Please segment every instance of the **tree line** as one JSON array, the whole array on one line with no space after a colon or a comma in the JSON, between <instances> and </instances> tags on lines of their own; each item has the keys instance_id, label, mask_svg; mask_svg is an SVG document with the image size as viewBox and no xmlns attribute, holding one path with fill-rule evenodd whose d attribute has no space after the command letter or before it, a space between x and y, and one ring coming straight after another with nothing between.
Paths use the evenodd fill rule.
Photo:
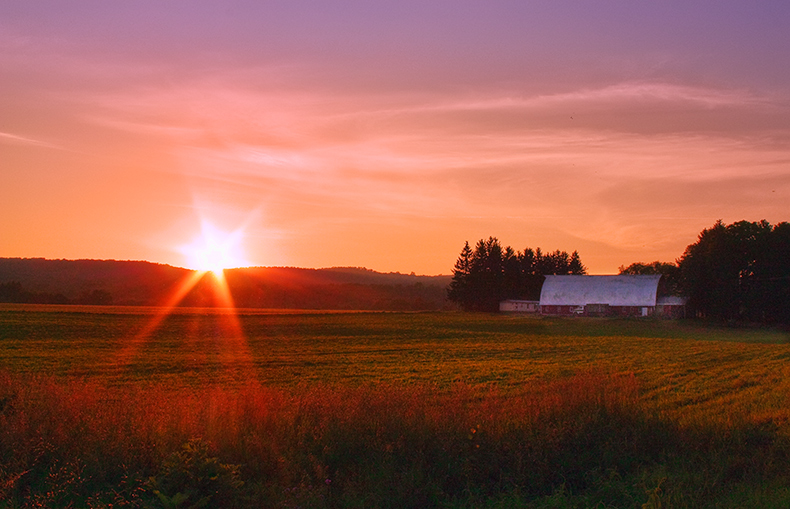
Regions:
<instances>
[{"instance_id":1,"label":"tree line","mask_svg":"<svg viewBox=\"0 0 790 509\"><path fill-rule=\"evenodd\" d=\"M468 311L497 311L501 300L518 298L538 301L545 274L586 274L586 269L580 259L578 252L569 253L559 250L543 254L540 248L535 249L527 248L522 251L516 251L511 246L503 247L496 237L478 240L474 250L466 242L454 267L452 280L448 289L448 299Z\"/></svg>"},{"instance_id":2,"label":"tree line","mask_svg":"<svg viewBox=\"0 0 790 509\"><path fill-rule=\"evenodd\" d=\"M19 281L11 281L4 283L0 283L0 303L55 304L107 305L111 305L113 301L112 295L103 290L99 290L83 291L77 298L69 299L63 293L34 292L26 290Z\"/></svg>"}]
</instances>

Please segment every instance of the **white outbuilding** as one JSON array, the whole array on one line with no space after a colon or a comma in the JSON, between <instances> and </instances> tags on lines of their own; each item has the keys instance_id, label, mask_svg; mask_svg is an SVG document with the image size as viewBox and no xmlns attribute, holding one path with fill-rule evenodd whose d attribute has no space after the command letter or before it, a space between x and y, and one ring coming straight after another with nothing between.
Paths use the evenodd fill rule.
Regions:
<instances>
[{"instance_id":1,"label":"white outbuilding","mask_svg":"<svg viewBox=\"0 0 790 509\"><path fill-rule=\"evenodd\" d=\"M540 309L540 301L510 299L499 302L501 303L499 308L500 312L518 313L539 313Z\"/></svg>"}]
</instances>

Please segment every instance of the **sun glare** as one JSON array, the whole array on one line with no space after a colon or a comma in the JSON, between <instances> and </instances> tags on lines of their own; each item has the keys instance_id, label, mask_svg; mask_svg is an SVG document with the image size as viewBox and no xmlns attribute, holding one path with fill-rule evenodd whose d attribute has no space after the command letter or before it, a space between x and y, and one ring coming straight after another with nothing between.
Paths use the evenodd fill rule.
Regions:
<instances>
[{"instance_id":1,"label":"sun glare","mask_svg":"<svg viewBox=\"0 0 790 509\"><path fill-rule=\"evenodd\" d=\"M186 264L194 272L188 272L171 290L150 320L119 352L116 363L121 366L128 366L141 351L153 333L195 287L201 283L205 274L209 272L214 275L213 283L208 286L214 290L214 300L209 306L227 309L221 316L224 323L221 335L225 339L224 360L229 368L234 367L247 377L252 369L251 357L237 313L231 292L223 271L230 268L236 268L250 266L244 258L241 244L243 239L243 226L230 233L218 229L208 222L202 219L200 235L190 244L181 246L178 250L185 256Z\"/></svg>"},{"instance_id":2,"label":"sun glare","mask_svg":"<svg viewBox=\"0 0 790 509\"><path fill-rule=\"evenodd\" d=\"M225 269L241 267L248 265L243 256L241 242L243 238L243 233L241 229L229 233L219 230L210 223L203 221L201 228L201 235L190 244L183 246L180 250L185 256L189 268L201 271L209 271L220 277Z\"/></svg>"}]
</instances>

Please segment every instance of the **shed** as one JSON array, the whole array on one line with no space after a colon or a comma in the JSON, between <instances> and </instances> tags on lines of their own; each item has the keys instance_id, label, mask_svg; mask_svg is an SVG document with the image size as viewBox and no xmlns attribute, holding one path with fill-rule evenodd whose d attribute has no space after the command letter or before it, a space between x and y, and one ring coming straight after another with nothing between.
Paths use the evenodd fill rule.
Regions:
<instances>
[{"instance_id":1,"label":"shed","mask_svg":"<svg viewBox=\"0 0 790 509\"><path fill-rule=\"evenodd\" d=\"M540 309L540 301L510 299L502 301L499 308L501 312L530 313L538 313Z\"/></svg>"},{"instance_id":2,"label":"shed","mask_svg":"<svg viewBox=\"0 0 790 509\"><path fill-rule=\"evenodd\" d=\"M621 275L599 276L577 275L547 275L541 291L540 306L541 314L568 315L574 314L594 316L609 315L632 316L649 316L655 314L660 275Z\"/></svg>"}]
</instances>

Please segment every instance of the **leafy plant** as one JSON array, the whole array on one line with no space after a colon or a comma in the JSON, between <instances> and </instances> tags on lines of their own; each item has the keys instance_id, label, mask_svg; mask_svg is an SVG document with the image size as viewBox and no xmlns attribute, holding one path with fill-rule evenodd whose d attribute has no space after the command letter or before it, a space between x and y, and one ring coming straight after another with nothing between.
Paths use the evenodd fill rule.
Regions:
<instances>
[{"instance_id":1,"label":"leafy plant","mask_svg":"<svg viewBox=\"0 0 790 509\"><path fill-rule=\"evenodd\" d=\"M182 446L181 450L174 453L163 461L158 475L150 478L149 485L165 509L187 508L192 509L211 507L230 507L235 496L235 492L244 484L239 478L239 466L219 462L219 458L210 456L208 444L201 439L193 439Z\"/></svg>"}]
</instances>

